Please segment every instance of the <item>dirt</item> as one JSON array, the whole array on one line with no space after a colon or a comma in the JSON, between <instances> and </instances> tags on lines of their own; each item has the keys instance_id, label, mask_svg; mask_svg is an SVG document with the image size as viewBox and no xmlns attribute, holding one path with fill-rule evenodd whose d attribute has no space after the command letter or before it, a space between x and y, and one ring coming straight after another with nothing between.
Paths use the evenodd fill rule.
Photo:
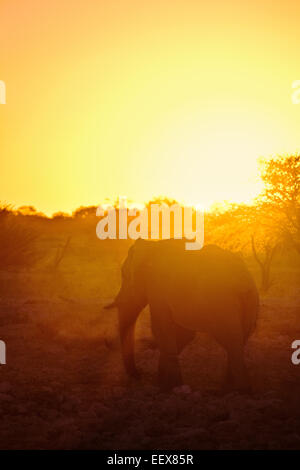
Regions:
<instances>
[{"instance_id":1,"label":"dirt","mask_svg":"<svg viewBox=\"0 0 300 470\"><path fill-rule=\"evenodd\" d=\"M0 306L0 339L7 343L7 364L0 366L0 449L300 449L300 367L291 363L291 342L300 338L299 305L299 292L284 296L263 298L257 329L247 345L246 356L254 393L247 395L236 393L224 394L222 390L226 361L225 353L211 338L199 334L193 343L182 353L181 362L185 385L168 393L162 393L155 383L158 354L151 336L148 311L143 311L137 326L137 362L142 374L140 381L130 381L124 373L119 346L116 312L102 309L106 299L100 296L77 298L68 296L67 291L47 296L2 295Z\"/></svg>"}]
</instances>

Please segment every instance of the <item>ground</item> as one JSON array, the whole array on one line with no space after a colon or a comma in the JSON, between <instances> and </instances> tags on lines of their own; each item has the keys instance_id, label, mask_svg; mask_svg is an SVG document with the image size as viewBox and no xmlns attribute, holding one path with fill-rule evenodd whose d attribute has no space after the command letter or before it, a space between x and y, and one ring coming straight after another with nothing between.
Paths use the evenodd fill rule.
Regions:
<instances>
[{"instance_id":1,"label":"ground","mask_svg":"<svg viewBox=\"0 0 300 470\"><path fill-rule=\"evenodd\" d=\"M130 381L124 372L120 352L116 311L102 308L116 294L120 281L120 261L127 249L108 256L105 250L96 253L85 239L83 251L75 240L71 242L68 253L58 268L53 268L50 256L32 269L0 272L0 339L5 341L7 346L7 364L0 366L0 449L265 449L300 448L300 367L291 363L291 343L300 337L299 306L300 292L298 287L299 273L294 267L284 276L285 282L275 284L269 293L261 297L261 306L257 327L247 346L246 357L253 388L252 395L242 395L237 393L223 394L222 387L227 359L222 349L213 339L201 334L181 353L181 363L185 386L163 394L155 384L158 354L151 336L149 314L147 308L140 316L137 327L137 363L143 377L138 381Z\"/></svg>"},{"instance_id":2,"label":"ground","mask_svg":"<svg viewBox=\"0 0 300 470\"><path fill-rule=\"evenodd\" d=\"M116 312L104 311L101 304L84 302L78 304L64 300L43 301L39 299L28 299L19 303L2 303L7 315L0 327L0 337L7 343L7 365L0 368L0 447L7 449L25 448L54 449L181 449L300 448L300 413L299 404L300 382L300 368L291 364L291 344L297 332L288 325L285 332L279 331L273 321L274 309L279 310L278 299L270 298L263 303L257 329L247 347L246 355L254 390L253 395L222 394L221 388L226 359L220 347L211 338L201 335L182 353L181 362L186 385L169 393L161 393L155 383L157 353L150 334L148 312L143 313L137 329L137 362L144 375L139 382L130 382L126 377L122 366L118 341ZM298 312L290 308L289 317L295 320Z\"/></svg>"}]
</instances>

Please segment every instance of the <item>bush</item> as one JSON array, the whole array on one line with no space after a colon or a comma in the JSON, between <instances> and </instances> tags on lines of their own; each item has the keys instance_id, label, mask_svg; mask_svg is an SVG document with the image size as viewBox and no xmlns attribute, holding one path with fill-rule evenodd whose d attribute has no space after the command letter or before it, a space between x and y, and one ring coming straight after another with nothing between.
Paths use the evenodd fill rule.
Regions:
<instances>
[{"instance_id":1,"label":"bush","mask_svg":"<svg viewBox=\"0 0 300 470\"><path fill-rule=\"evenodd\" d=\"M4 269L10 267L14 267L29 266L35 262L37 257L36 246L37 235L23 223L22 217L13 213L10 206L6 205L2 205L0 208L0 269Z\"/></svg>"}]
</instances>

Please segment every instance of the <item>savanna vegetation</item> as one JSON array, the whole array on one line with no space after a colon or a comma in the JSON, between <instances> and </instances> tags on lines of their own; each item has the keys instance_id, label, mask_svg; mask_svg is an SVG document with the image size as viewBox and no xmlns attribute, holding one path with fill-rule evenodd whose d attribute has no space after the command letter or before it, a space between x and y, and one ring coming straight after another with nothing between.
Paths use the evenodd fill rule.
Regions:
<instances>
[{"instance_id":1,"label":"savanna vegetation","mask_svg":"<svg viewBox=\"0 0 300 470\"><path fill-rule=\"evenodd\" d=\"M49 218L30 207L13 208L3 203L0 212L0 338L7 344L7 364L0 367L0 448L7 448L252 448L300 448L300 414L299 410L300 368L291 363L291 342L300 338L300 200L299 195L300 155L276 157L261 163L261 173L264 189L253 205L230 204L217 206L205 216L205 243L214 243L237 253L244 259L255 278L261 294L261 306L257 328L247 347L247 358L253 385L253 394L245 396L234 393L223 395L220 390L224 369L224 353L211 339L201 334L182 354L186 385L170 394L163 393L151 383L157 360L157 351L151 335L148 311L143 312L137 326L137 359L145 374L139 382L131 382L126 378L121 361L116 312L102 309L115 295L120 285L120 269L132 240L99 240L96 236L96 207L80 207L72 215L58 213ZM170 205L176 201L159 198L148 203L164 201Z\"/></svg>"}]
</instances>

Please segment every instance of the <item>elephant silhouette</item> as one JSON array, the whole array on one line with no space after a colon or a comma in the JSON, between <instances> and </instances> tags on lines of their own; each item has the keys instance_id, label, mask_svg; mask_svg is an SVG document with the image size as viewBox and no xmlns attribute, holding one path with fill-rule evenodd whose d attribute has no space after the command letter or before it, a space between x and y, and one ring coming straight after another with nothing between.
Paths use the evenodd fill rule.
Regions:
<instances>
[{"instance_id":1,"label":"elephant silhouette","mask_svg":"<svg viewBox=\"0 0 300 470\"><path fill-rule=\"evenodd\" d=\"M128 255L122 266L122 282L120 290L115 299L107 308L117 307L118 311L121 346L124 365L128 375L135 377L139 375L135 362L134 347L134 331L137 318L144 307L149 304L152 330L160 352L159 356L158 379L162 388L167 390L182 384L182 379L178 356L183 349L194 337L197 331L209 333L226 350L228 359L226 385L227 389L249 391L250 385L244 359L244 348L248 338L255 328L259 306L259 298L256 285L244 262L238 255L214 245L206 245L199 251L185 251L185 240L172 240L150 241L138 239L129 250Z\"/></svg>"}]
</instances>

